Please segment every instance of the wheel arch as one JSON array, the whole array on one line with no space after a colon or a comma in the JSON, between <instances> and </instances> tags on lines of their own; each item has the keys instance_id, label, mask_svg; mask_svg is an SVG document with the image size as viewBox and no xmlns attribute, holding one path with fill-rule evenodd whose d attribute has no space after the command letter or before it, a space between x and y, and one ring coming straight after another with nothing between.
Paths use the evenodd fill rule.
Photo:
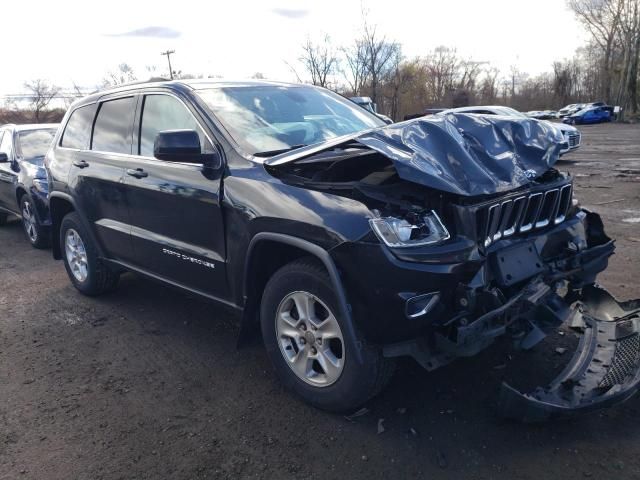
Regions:
<instances>
[{"instance_id":1,"label":"wheel arch","mask_svg":"<svg viewBox=\"0 0 640 480\"><path fill-rule=\"evenodd\" d=\"M19 184L16 188L15 194L16 198L16 202L18 206L19 209L20 207L20 202L22 197L26 194L28 195L29 193L25 187L21 184Z\"/></svg>"},{"instance_id":2,"label":"wheel arch","mask_svg":"<svg viewBox=\"0 0 640 480\"><path fill-rule=\"evenodd\" d=\"M337 267L327 250L306 240L281 233L262 232L255 235L250 242L247 252L243 277L243 293L244 307L242 316L240 333L238 341L239 345L251 336L251 327L257 323L262 295L266 283L277 270L288 263L302 257L311 256L320 261L326 270L337 297L341 315L345 321L357 361L363 363L361 345L357 338L350 307L347 301L346 294Z\"/></svg>"},{"instance_id":3,"label":"wheel arch","mask_svg":"<svg viewBox=\"0 0 640 480\"><path fill-rule=\"evenodd\" d=\"M62 258L61 246L59 244L60 228L64 216L71 212L76 211L75 205L72 198L67 195L59 193L54 193L50 195L49 203L49 207L51 219L51 240L53 257L58 260Z\"/></svg>"}]
</instances>

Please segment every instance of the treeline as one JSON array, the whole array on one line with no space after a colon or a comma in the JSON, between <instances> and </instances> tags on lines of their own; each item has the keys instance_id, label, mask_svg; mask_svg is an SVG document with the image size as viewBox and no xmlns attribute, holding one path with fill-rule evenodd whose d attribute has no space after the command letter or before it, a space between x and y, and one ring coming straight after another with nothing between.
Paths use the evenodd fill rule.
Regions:
<instances>
[{"instance_id":1,"label":"treeline","mask_svg":"<svg viewBox=\"0 0 640 480\"><path fill-rule=\"evenodd\" d=\"M506 73L485 62L479 62L462 57L455 49L440 45L418 58L406 58L402 53L402 45L391 40L368 22L365 14L361 35L349 46L334 46L328 36L316 41L308 39L302 47L299 62L301 74L291 65L299 80L333 89L345 95L370 96L380 110L397 121L406 115L418 113L426 108L453 107L480 104L498 104L508 105L520 110L557 109L569 103L599 101L621 106L627 119L638 117L638 63L640 52L640 0L568 0L568 4L590 35L589 43L577 51L573 58L554 62L551 71L532 77L514 65Z\"/></svg>"}]
</instances>

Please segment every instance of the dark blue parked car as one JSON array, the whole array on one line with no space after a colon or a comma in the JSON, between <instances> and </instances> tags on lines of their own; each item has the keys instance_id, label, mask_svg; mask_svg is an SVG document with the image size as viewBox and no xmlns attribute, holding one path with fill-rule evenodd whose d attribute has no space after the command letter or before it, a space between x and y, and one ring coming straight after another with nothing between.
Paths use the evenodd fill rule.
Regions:
<instances>
[{"instance_id":1,"label":"dark blue parked car","mask_svg":"<svg viewBox=\"0 0 640 480\"><path fill-rule=\"evenodd\" d=\"M589 106L571 115L564 118L562 123L575 124L592 124L612 121L611 120L611 110L605 106Z\"/></svg>"},{"instance_id":2,"label":"dark blue parked car","mask_svg":"<svg viewBox=\"0 0 640 480\"><path fill-rule=\"evenodd\" d=\"M8 216L12 214L21 218L27 238L35 248L46 248L50 243L50 219L48 205L48 183L43 161L57 130L58 124L9 125L0 126L0 226L5 224Z\"/></svg>"}]
</instances>

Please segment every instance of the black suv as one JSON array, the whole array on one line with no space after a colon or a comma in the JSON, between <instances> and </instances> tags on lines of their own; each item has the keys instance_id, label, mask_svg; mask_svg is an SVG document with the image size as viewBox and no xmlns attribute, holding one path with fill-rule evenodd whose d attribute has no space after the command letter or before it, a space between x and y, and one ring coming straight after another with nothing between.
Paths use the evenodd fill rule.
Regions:
<instances>
[{"instance_id":1,"label":"black suv","mask_svg":"<svg viewBox=\"0 0 640 480\"><path fill-rule=\"evenodd\" d=\"M500 398L507 416L535 419L605 405L628 398L639 386L638 364L618 366L622 344L638 353L637 303L619 303L594 284L596 274L605 268L614 248L597 215L581 209L572 198L572 179L552 168L564 143L557 130L535 120L453 115L426 118L387 126L379 118L331 91L310 86L263 82L171 82L132 85L91 95L70 107L47 161L55 258L62 258L72 283L84 294L97 295L114 288L122 271L130 270L227 305L241 314L241 335L249 335L258 325L276 372L285 385L318 407L338 412L358 406L381 390L392 375L395 356L412 356L427 369L435 369L458 357L475 355L500 335L511 334L520 347L528 349L567 320L581 333L583 341L569 369L542 393L526 394L505 385Z\"/></svg>"},{"instance_id":2,"label":"black suv","mask_svg":"<svg viewBox=\"0 0 640 480\"><path fill-rule=\"evenodd\" d=\"M58 124L38 124L18 125L8 124L0 127L0 227L6 223L8 215L12 214L21 218L25 233L32 246L43 249L49 245L49 231L50 221L48 209L48 183L43 163L46 152L50 147L58 127Z\"/></svg>"}]
</instances>

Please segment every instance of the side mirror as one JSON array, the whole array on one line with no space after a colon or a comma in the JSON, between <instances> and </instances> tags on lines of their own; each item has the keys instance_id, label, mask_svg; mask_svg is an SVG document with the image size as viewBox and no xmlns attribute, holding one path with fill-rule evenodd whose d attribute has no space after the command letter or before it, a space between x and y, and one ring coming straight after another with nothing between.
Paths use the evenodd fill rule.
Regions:
<instances>
[{"instance_id":1,"label":"side mirror","mask_svg":"<svg viewBox=\"0 0 640 480\"><path fill-rule=\"evenodd\" d=\"M154 141L154 157L160 160L175 162L198 163L204 163L204 157L201 152L201 147L199 135L195 130L169 130L159 132Z\"/></svg>"},{"instance_id":2,"label":"side mirror","mask_svg":"<svg viewBox=\"0 0 640 480\"><path fill-rule=\"evenodd\" d=\"M2 152L0 152L0 163L8 163L9 161L8 155L6 153Z\"/></svg>"}]
</instances>

